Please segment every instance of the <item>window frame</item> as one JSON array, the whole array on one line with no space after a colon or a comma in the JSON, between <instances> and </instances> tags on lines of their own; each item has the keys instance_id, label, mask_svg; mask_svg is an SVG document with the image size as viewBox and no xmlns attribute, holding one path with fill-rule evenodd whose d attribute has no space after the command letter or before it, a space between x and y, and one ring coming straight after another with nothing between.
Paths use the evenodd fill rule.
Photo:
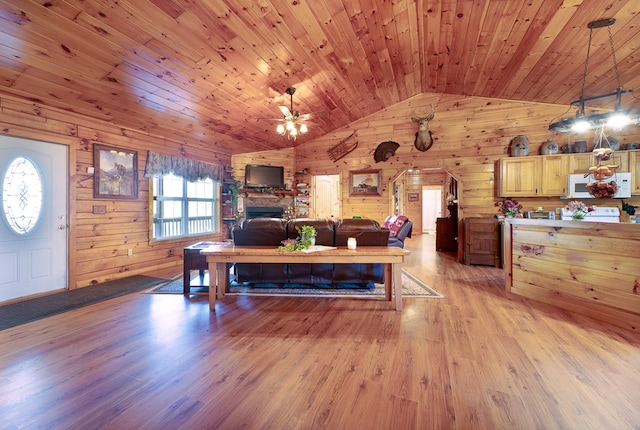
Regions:
<instances>
[{"instance_id":1,"label":"window frame","mask_svg":"<svg viewBox=\"0 0 640 430\"><path fill-rule=\"evenodd\" d=\"M151 177L149 181L149 239L151 243L173 240L183 240L189 238L196 238L218 234L222 233L221 202L221 190L222 186L221 181L210 178L208 178L212 183L213 196L211 198L205 197L188 197L188 183L197 183L173 174L168 175L159 175ZM195 217L189 218L189 202L212 202L212 207L211 220L212 230L208 231L193 233L184 233L177 235L155 237L157 216L155 212L157 207L160 212L162 212L162 201L176 201L181 202L180 217L180 226L181 232L187 232L190 221L199 218L209 219L209 216L201 217ZM182 193L181 197L171 196L165 196L163 188L165 185L163 179L171 177L181 181ZM161 217L159 222L158 229L162 229L164 217ZM176 216L170 220L178 220Z\"/></svg>"}]
</instances>

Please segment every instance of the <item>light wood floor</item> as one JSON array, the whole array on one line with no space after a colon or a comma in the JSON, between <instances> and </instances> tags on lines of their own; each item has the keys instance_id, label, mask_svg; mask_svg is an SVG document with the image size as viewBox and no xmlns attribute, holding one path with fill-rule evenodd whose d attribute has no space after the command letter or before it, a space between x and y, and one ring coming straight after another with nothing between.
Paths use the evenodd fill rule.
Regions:
<instances>
[{"instance_id":1,"label":"light wood floor","mask_svg":"<svg viewBox=\"0 0 640 430\"><path fill-rule=\"evenodd\" d=\"M395 312L391 302L358 299L230 297L218 302L216 314L210 314L206 294L186 299L179 295L134 294L0 332L0 429L9 429L397 429L640 429L640 335L504 293L502 270L491 267L470 267L458 264L450 255L434 252L433 235L417 235L407 243L413 251L406 268L448 297L444 299L404 298L404 312Z\"/></svg>"}]
</instances>

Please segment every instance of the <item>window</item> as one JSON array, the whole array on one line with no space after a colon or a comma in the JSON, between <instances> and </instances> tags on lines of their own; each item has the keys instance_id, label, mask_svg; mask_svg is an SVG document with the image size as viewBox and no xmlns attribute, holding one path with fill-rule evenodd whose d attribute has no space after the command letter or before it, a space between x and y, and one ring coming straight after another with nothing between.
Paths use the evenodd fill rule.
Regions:
<instances>
[{"instance_id":1,"label":"window","mask_svg":"<svg viewBox=\"0 0 640 430\"><path fill-rule=\"evenodd\" d=\"M2 191L2 203L4 218L13 232L19 235L25 235L35 228L38 223L42 211L43 201L43 180L35 164L28 159L23 157L18 157L12 161L3 178Z\"/></svg>"},{"instance_id":2,"label":"window","mask_svg":"<svg viewBox=\"0 0 640 430\"><path fill-rule=\"evenodd\" d=\"M187 181L180 177L172 175L154 176L152 181L153 215L152 235L153 239L165 239L216 233L220 231L218 215L219 199L219 183L210 179L195 181Z\"/></svg>"}]
</instances>

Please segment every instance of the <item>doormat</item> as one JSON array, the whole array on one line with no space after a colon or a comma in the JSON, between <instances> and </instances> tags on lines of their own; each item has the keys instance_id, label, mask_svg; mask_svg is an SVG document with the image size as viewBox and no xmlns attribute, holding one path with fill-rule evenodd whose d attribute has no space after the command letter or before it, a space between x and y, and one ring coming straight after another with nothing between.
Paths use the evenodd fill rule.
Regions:
<instances>
[{"instance_id":1,"label":"doormat","mask_svg":"<svg viewBox=\"0 0 640 430\"><path fill-rule=\"evenodd\" d=\"M304 284L244 283L230 282L230 292L224 294L229 295L284 296L320 296L325 297L332 296L336 297L353 296L385 296L384 285L371 283L367 284L318 284L314 285ZM442 298L446 297L441 294L410 273L402 269L402 297L419 297ZM183 282L181 276L169 282L153 288L149 293L172 294L183 294ZM189 290L192 294L203 293L208 293L208 287L193 287ZM208 283L208 278L206 274L203 282Z\"/></svg>"},{"instance_id":2,"label":"doormat","mask_svg":"<svg viewBox=\"0 0 640 430\"><path fill-rule=\"evenodd\" d=\"M145 290L166 282L166 279L157 278L140 275L130 277L76 289L61 292L0 306L0 330L2 330L61 313L128 294Z\"/></svg>"}]
</instances>

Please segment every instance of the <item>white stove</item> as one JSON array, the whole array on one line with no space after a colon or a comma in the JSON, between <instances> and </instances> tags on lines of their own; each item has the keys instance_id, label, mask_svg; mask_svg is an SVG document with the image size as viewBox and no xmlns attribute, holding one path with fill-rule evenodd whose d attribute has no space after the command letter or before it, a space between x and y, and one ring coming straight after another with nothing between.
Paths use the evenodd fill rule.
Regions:
<instances>
[{"instance_id":1,"label":"white stove","mask_svg":"<svg viewBox=\"0 0 640 430\"><path fill-rule=\"evenodd\" d=\"M620 211L618 207L595 207L595 210L586 214L584 220L594 222L620 222ZM565 208L561 208L561 220L572 220L572 212Z\"/></svg>"}]
</instances>

